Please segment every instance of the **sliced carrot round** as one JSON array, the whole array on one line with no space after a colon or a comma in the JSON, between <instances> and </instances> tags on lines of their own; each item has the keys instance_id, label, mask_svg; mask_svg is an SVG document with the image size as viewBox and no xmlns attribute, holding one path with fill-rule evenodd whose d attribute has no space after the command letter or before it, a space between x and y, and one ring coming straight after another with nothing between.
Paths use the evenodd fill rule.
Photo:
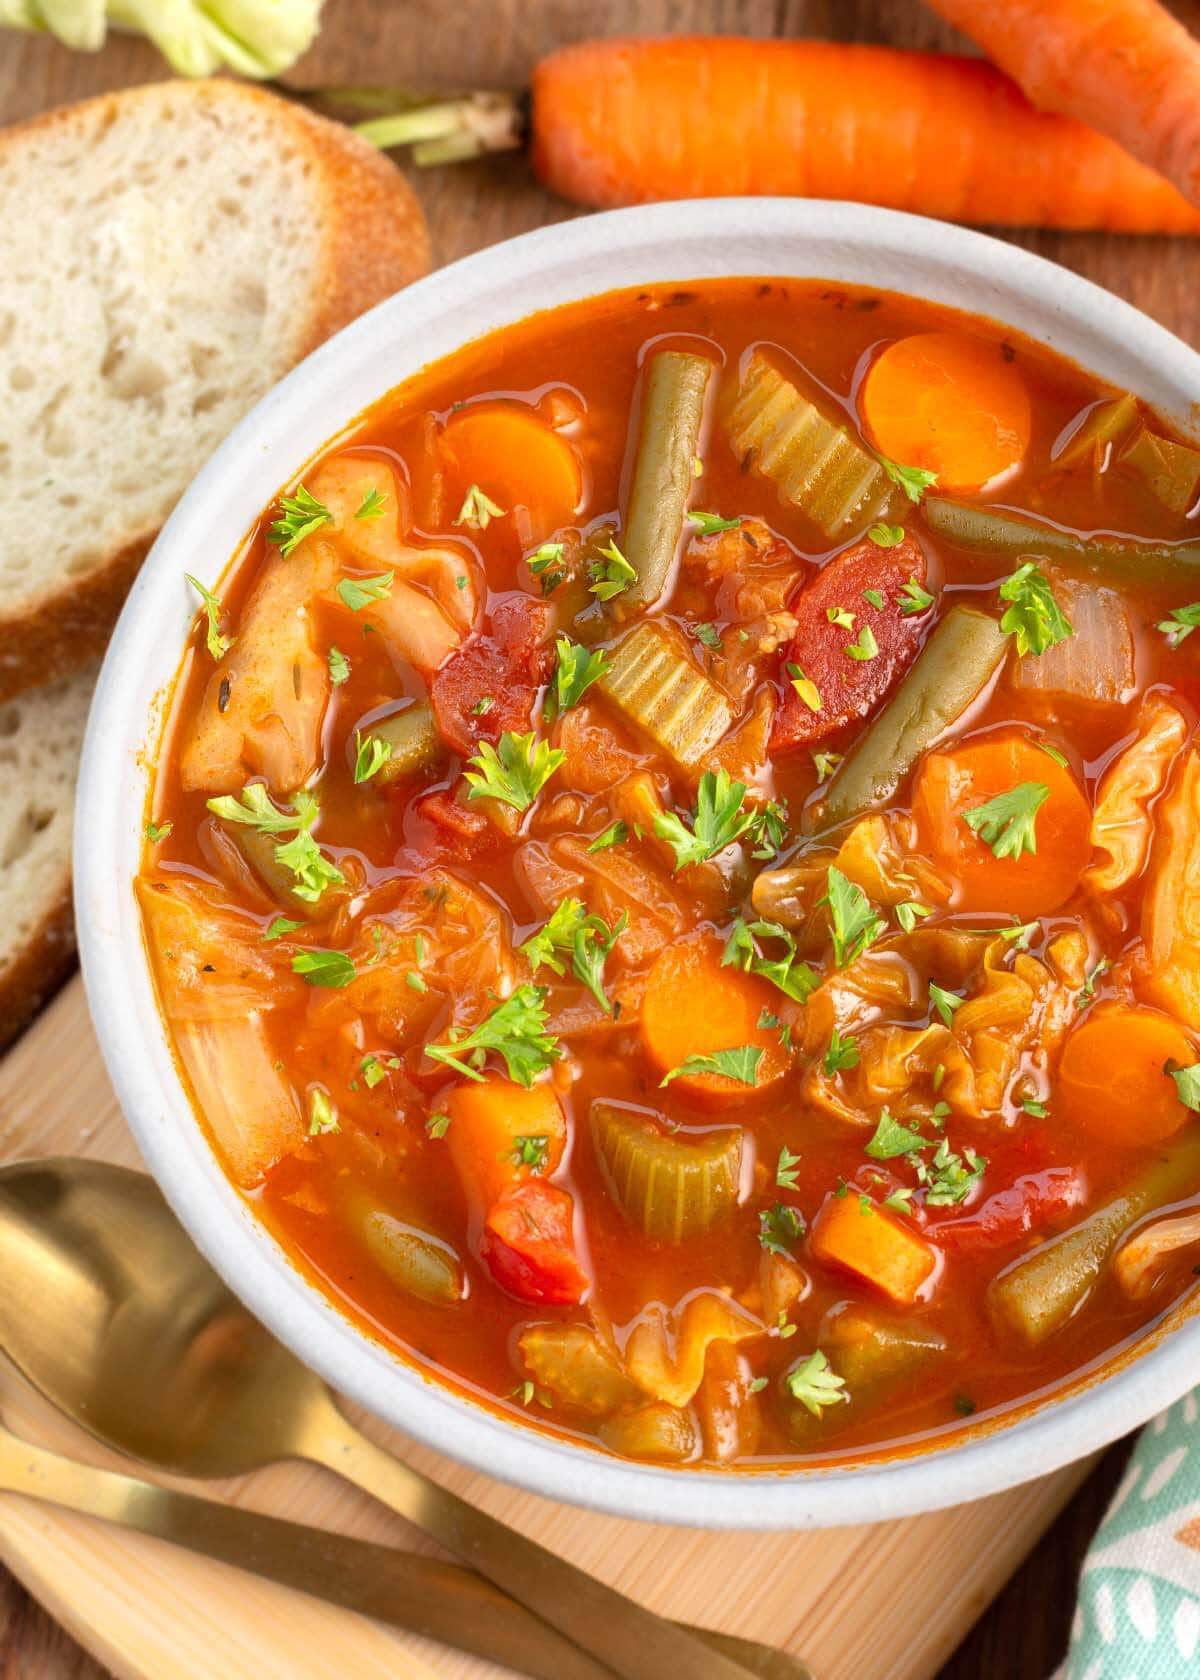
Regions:
<instances>
[{"instance_id":1,"label":"sliced carrot round","mask_svg":"<svg viewBox=\"0 0 1200 1680\"><path fill-rule=\"evenodd\" d=\"M1030 439L1031 407L1025 380L1005 356L1000 342L964 333L948 331L916 334L892 343L871 363L858 398L864 426L873 446L896 463L936 473L939 489L962 492L980 490L1017 465L1026 453Z\"/></svg>"},{"instance_id":2,"label":"sliced carrot round","mask_svg":"<svg viewBox=\"0 0 1200 1680\"><path fill-rule=\"evenodd\" d=\"M1006 728L927 755L918 769L912 807L923 851L958 884L953 907L967 912L1004 911L1026 919L1055 910L1069 898L1091 856L1091 806L1074 776L1022 732ZM1025 803L1035 809L1032 819L1033 852L1022 846L1020 855L997 856L992 844L1003 847L1004 810L997 812L1000 830L991 844L965 820L998 798L1021 788L1034 790Z\"/></svg>"},{"instance_id":3,"label":"sliced carrot round","mask_svg":"<svg viewBox=\"0 0 1200 1680\"><path fill-rule=\"evenodd\" d=\"M1194 1047L1185 1032L1169 1017L1149 1008L1118 1004L1094 1008L1070 1036L1063 1051L1054 1090L1055 1111L1065 1120L1099 1139L1123 1146L1154 1145L1172 1136L1190 1117L1166 1065L1189 1066L1196 1060Z\"/></svg>"},{"instance_id":4,"label":"sliced carrot round","mask_svg":"<svg viewBox=\"0 0 1200 1680\"><path fill-rule=\"evenodd\" d=\"M474 485L505 514L524 509L528 524L521 540L533 544L544 540L575 517L582 495L582 477L579 458L571 443L524 406L508 401L470 403L450 417L441 436L441 452L453 482L451 501L462 501Z\"/></svg>"},{"instance_id":5,"label":"sliced carrot round","mask_svg":"<svg viewBox=\"0 0 1200 1680\"><path fill-rule=\"evenodd\" d=\"M721 963L722 942L708 935L698 935L666 948L657 958L648 975L641 1015L641 1030L648 1057L663 1077L695 1058L746 1047L762 1051L754 1070L753 1086L727 1074L703 1072L676 1076L668 1088L713 1106L740 1101L781 1077L788 1067L788 1057L780 1041L778 1027L759 1026L764 1011L774 1016L782 996L768 981Z\"/></svg>"}]
</instances>

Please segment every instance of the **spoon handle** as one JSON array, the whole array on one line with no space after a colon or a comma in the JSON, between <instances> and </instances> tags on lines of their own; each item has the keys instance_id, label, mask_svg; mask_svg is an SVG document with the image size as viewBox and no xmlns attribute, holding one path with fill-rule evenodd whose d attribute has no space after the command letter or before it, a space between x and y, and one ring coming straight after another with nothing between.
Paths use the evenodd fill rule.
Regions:
<instances>
[{"instance_id":1,"label":"spoon handle","mask_svg":"<svg viewBox=\"0 0 1200 1680\"><path fill-rule=\"evenodd\" d=\"M661 1680L674 1674L692 1680L746 1680L747 1669L733 1657L704 1644L693 1633L661 1617L449 1491L368 1440L332 1406L304 1445L306 1455L346 1478L420 1528L626 1680Z\"/></svg>"},{"instance_id":2,"label":"spoon handle","mask_svg":"<svg viewBox=\"0 0 1200 1680\"><path fill-rule=\"evenodd\" d=\"M0 1488L113 1522L251 1572L321 1599L500 1664L538 1680L612 1680L612 1672L475 1573L458 1566L213 1501L78 1462L24 1442L0 1426ZM754 1642L689 1629L727 1649L761 1680L812 1680L807 1669L790 1656Z\"/></svg>"}]
</instances>

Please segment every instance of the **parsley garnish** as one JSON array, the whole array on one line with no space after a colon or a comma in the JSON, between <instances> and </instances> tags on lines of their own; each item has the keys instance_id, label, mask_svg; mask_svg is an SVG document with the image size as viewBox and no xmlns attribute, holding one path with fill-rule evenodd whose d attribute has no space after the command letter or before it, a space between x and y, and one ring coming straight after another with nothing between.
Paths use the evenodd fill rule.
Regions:
<instances>
[{"instance_id":1,"label":"parsley garnish","mask_svg":"<svg viewBox=\"0 0 1200 1680\"><path fill-rule=\"evenodd\" d=\"M451 1123L451 1116L447 1113L443 1112L430 1116L427 1121L425 1129L428 1136L434 1139L442 1139L448 1131Z\"/></svg>"},{"instance_id":2,"label":"parsley garnish","mask_svg":"<svg viewBox=\"0 0 1200 1680\"><path fill-rule=\"evenodd\" d=\"M1043 1101L1027 1098L1022 1101L1021 1105L1023 1112L1035 1118L1044 1119L1048 1117L1048 1107Z\"/></svg>"},{"instance_id":3,"label":"parsley garnish","mask_svg":"<svg viewBox=\"0 0 1200 1680\"><path fill-rule=\"evenodd\" d=\"M586 690L602 676L608 667L609 656L603 649L591 650L573 642L566 636L560 634L556 640L557 665L553 681L547 693L544 710L548 722L580 701Z\"/></svg>"},{"instance_id":4,"label":"parsley garnish","mask_svg":"<svg viewBox=\"0 0 1200 1680\"><path fill-rule=\"evenodd\" d=\"M494 798L519 810L527 809L550 778L565 761L565 750L551 748L549 743L532 732L523 735L505 731L501 736L497 748L486 742L481 743L478 753L467 762L479 768L464 772L470 787L467 799Z\"/></svg>"},{"instance_id":5,"label":"parsley garnish","mask_svg":"<svg viewBox=\"0 0 1200 1680\"><path fill-rule=\"evenodd\" d=\"M281 916L275 916L262 934L263 941L273 941L285 935L299 930L304 926L304 922L292 920Z\"/></svg>"},{"instance_id":6,"label":"parsley garnish","mask_svg":"<svg viewBox=\"0 0 1200 1680\"><path fill-rule=\"evenodd\" d=\"M1179 1099L1189 1110L1200 1111L1200 1062L1182 1068L1169 1061L1164 1065L1164 1070L1175 1082Z\"/></svg>"},{"instance_id":7,"label":"parsley garnish","mask_svg":"<svg viewBox=\"0 0 1200 1680\"><path fill-rule=\"evenodd\" d=\"M333 516L331 511L315 500L301 483L296 489L294 496L281 496L278 501L283 514L269 527L268 540L279 547L281 556L286 559L304 539L325 524L332 522Z\"/></svg>"},{"instance_id":8,"label":"parsley garnish","mask_svg":"<svg viewBox=\"0 0 1200 1680\"><path fill-rule=\"evenodd\" d=\"M352 960L345 952L318 948L301 951L293 956L291 965L293 972L303 977L307 984L328 988L343 988L355 978L356 971Z\"/></svg>"},{"instance_id":9,"label":"parsley garnish","mask_svg":"<svg viewBox=\"0 0 1200 1680\"><path fill-rule=\"evenodd\" d=\"M340 1131L337 1113L326 1092L316 1086L311 1092L309 1112L310 1118L309 1137Z\"/></svg>"},{"instance_id":10,"label":"parsley garnish","mask_svg":"<svg viewBox=\"0 0 1200 1680\"><path fill-rule=\"evenodd\" d=\"M587 847L588 853L595 853L623 843L628 840L628 827L623 820L618 819L594 839Z\"/></svg>"},{"instance_id":11,"label":"parsley garnish","mask_svg":"<svg viewBox=\"0 0 1200 1680\"><path fill-rule=\"evenodd\" d=\"M930 1003L944 1024L948 1027L952 1025L954 1014L966 1000L930 981L928 989Z\"/></svg>"},{"instance_id":12,"label":"parsley garnish","mask_svg":"<svg viewBox=\"0 0 1200 1680\"><path fill-rule=\"evenodd\" d=\"M1034 744L1062 768L1068 768L1069 761L1062 751L1050 743L1039 739Z\"/></svg>"},{"instance_id":13,"label":"parsley garnish","mask_svg":"<svg viewBox=\"0 0 1200 1680\"><path fill-rule=\"evenodd\" d=\"M802 1157L798 1154L792 1152L785 1146L781 1147L777 1163L775 1178L775 1186L786 1189L797 1189L797 1169Z\"/></svg>"},{"instance_id":14,"label":"parsley garnish","mask_svg":"<svg viewBox=\"0 0 1200 1680\"><path fill-rule=\"evenodd\" d=\"M875 912L863 890L851 881L832 864L827 870L827 889L817 906L828 906L836 967L845 967L859 957L885 930L885 923Z\"/></svg>"},{"instance_id":15,"label":"parsley garnish","mask_svg":"<svg viewBox=\"0 0 1200 1680\"><path fill-rule=\"evenodd\" d=\"M393 569L368 577L342 577L337 584L337 593L347 607L354 611L360 611L377 601L387 598L393 585L395 575Z\"/></svg>"},{"instance_id":16,"label":"parsley garnish","mask_svg":"<svg viewBox=\"0 0 1200 1680\"><path fill-rule=\"evenodd\" d=\"M874 659L879 653L878 643L869 625L863 624L856 640L847 645L845 652L851 659L862 662Z\"/></svg>"},{"instance_id":17,"label":"parsley garnish","mask_svg":"<svg viewBox=\"0 0 1200 1680\"><path fill-rule=\"evenodd\" d=\"M753 838L758 842L751 854L754 859L768 860L774 858L781 849L787 836L789 816L787 804L768 800L764 807L756 814L751 832Z\"/></svg>"},{"instance_id":18,"label":"parsley garnish","mask_svg":"<svg viewBox=\"0 0 1200 1680\"><path fill-rule=\"evenodd\" d=\"M393 755L390 741L371 733L363 734L355 730L356 755L353 779L356 784L364 783L376 775Z\"/></svg>"},{"instance_id":19,"label":"parsley garnish","mask_svg":"<svg viewBox=\"0 0 1200 1680\"><path fill-rule=\"evenodd\" d=\"M740 516L727 519L710 512L690 511L686 516L701 536L707 537L721 532L739 528L741 524Z\"/></svg>"},{"instance_id":20,"label":"parsley garnish","mask_svg":"<svg viewBox=\"0 0 1200 1680\"><path fill-rule=\"evenodd\" d=\"M295 875L294 894L307 903L319 900L328 886L344 882L344 877L338 868L324 857L310 832L319 814L319 803L312 793L303 789L296 791L291 812L281 811L269 800L264 783L251 783L244 786L240 799L228 794L207 800L207 808L223 820L251 827L262 833L282 833L296 829L295 838L275 846L275 860Z\"/></svg>"},{"instance_id":21,"label":"parsley garnish","mask_svg":"<svg viewBox=\"0 0 1200 1680\"><path fill-rule=\"evenodd\" d=\"M511 1157L516 1164L529 1167L535 1174L543 1171L547 1161L549 1149L549 1139L547 1135L517 1135Z\"/></svg>"},{"instance_id":22,"label":"parsley garnish","mask_svg":"<svg viewBox=\"0 0 1200 1680\"><path fill-rule=\"evenodd\" d=\"M770 1208L761 1211L759 1215L759 1242L767 1252L790 1258L794 1244L805 1234L805 1220L796 1209L786 1204L776 1203Z\"/></svg>"},{"instance_id":23,"label":"parsley garnish","mask_svg":"<svg viewBox=\"0 0 1200 1680\"><path fill-rule=\"evenodd\" d=\"M1098 981L1109 969L1112 964L1105 958L1099 962L1086 977L1084 986L1075 999L1076 1007L1080 1009L1086 1009L1094 999L1095 987Z\"/></svg>"},{"instance_id":24,"label":"parsley garnish","mask_svg":"<svg viewBox=\"0 0 1200 1680\"><path fill-rule=\"evenodd\" d=\"M746 922L739 917L733 925L722 955L722 966L735 966L768 979L790 999L803 1004L819 984L821 979L808 963L798 960L795 940L789 930L777 923L761 920ZM782 942L785 948L782 957L768 958L760 949L757 940L772 940Z\"/></svg>"},{"instance_id":25,"label":"parsley garnish","mask_svg":"<svg viewBox=\"0 0 1200 1680\"><path fill-rule=\"evenodd\" d=\"M797 1364L786 1376L786 1385L789 1393L815 1417L821 1419L825 1407L850 1400L843 1380L831 1367L824 1353L818 1350Z\"/></svg>"},{"instance_id":26,"label":"parsley garnish","mask_svg":"<svg viewBox=\"0 0 1200 1680\"><path fill-rule=\"evenodd\" d=\"M563 582L566 573L561 570L552 572L547 569L562 560L566 545L561 542L549 542L543 544L531 555L526 558L526 563L531 574L540 579L543 595L548 595Z\"/></svg>"},{"instance_id":27,"label":"parsley garnish","mask_svg":"<svg viewBox=\"0 0 1200 1680\"><path fill-rule=\"evenodd\" d=\"M866 1154L876 1160L888 1160L910 1154L932 1145L932 1141L922 1136L915 1128L911 1128L894 1119L885 1107L881 1112L875 1132L865 1148Z\"/></svg>"},{"instance_id":28,"label":"parsley garnish","mask_svg":"<svg viewBox=\"0 0 1200 1680\"><path fill-rule=\"evenodd\" d=\"M904 933L911 933L919 920L926 918L934 913L931 908L917 901L905 901L894 906L894 913L898 924Z\"/></svg>"},{"instance_id":29,"label":"parsley garnish","mask_svg":"<svg viewBox=\"0 0 1200 1680\"><path fill-rule=\"evenodd\" d=\"M573 973L590 991L607 1014L612 1015L614 1007L603 989L603 970L607 957L628 924L628 915L624 910L611 927L599 916L587 914L581 900L569 897L560 902L545 925L519 947L534 973L544 964L562 977L567 970L560 954L570 953Z\"/></svg>"},{"instance_id":30,"label":"parsley garnish","mask_svg":"<svg viewBox=\"0 0 1200 1680\"><path fill-rule=\"evenodd\" d=\"M1074 634L1073 628L1057 604L1048 579L1033 562L1027 562L999 585L999 599L1010 604L1000 620L1001 630L1015 637L1018 656L1039 655Z\"/></svg>"},{"instance_id":31,"label":"parsley garnish","mask_svg":"<svg viewBox=\"0 0 1200 1680\"><path fill-rule=\"evenodd\" d=\"M905 533L903 526L894 526L881 523L877 523L870 528L867 534L870 541L883 548L893 548L903 541ZM872 604L882 608L882 596L879 601Z\"/></svg>"},{"instance_id":32,"label":"parsley garnish","mask_svg":"<svg viewBox=\"0 0 1200 1680\"><path fill-rule=\"evenodd\" d=\"M848 1034L844 1039L836 1027L832 1031L830 1042L823 1059L823 1067L826 1074L831 1077L841 1071L852 1069L858 1065L860 1057L858 1045L852 1036Z\"/></svg>"},{"instance_id":33,"label":"parsley garnish","mask_svg":"<svg viewBox=\"0 0 1200 1680\"><path fill-rule=\"evenodd\" d=\"M219 628L221 615L223 610L220 600L191 574L184 574L186 580L200 595L207 621L206 638L206 648L213 659L219 662L232 645L235 638L222 635Z\"/></svg>"},{"instance_id":34,"label":"parsley garnish","mask_svg":"<svg viewBox=\"0 0 1200 1680\"><path fill-rule=\"evenodd\" d=\"M673 812L655 813L654 830L657 836L670 844L675 854L675 870L709 859L753 828L758 820L758 813L742 810L742 803L746 790L745 784L732 780L724 768L714 772L704 772L698 785L696 810L690 828Z\"/></svg>"},{"instance_id":35,"label":"parsley garnish","mask_svg":"<svg viewBox=\"0 0 1200 1680\"><path fill-rule=\"evenodd\" d=\"M887 456L879 455L879 461L887 476L902 489L909 501L915 504L920 503L926 490L938 483L938 476L935 472L902 465L891 460Z\"/></svg>"},{"instance_id":36,"label":"parsley garnish","mask_svg":"<svg viewBox=\"0 0 1200 1680\"><path fill-rule=\"evenodd\" d=\"M331 682L333 686L341 686L348 680L351 669L349 659L335 646L331 646L327 656Z\"/></svg>"},{"instance_id":37,"label":"parsley garnish","mask_svg":"<svg viewBox=\"0 0 1200 1680\"><path fill-rule=\"evenodd\" d=\"M850 630L854 629L855 615L843 607L832 606L826 609L826 618L833 625Z\"/></svg>"},{"instance_id":38,"label":"parsley garnish","mask_svg":"<svg viewBox=\"0 0 1200 1680\"><path fill-rule=\"evenodd\" d=\"M818 785L824 783L834 772L842 761L844 755L830 751L811 750L811 756L818 779Z\"/></svg>"},{"instance_id":39,"label":"parsley garnish","mask_svg":"<svg viewBox=\"0 0 1200 1680\"><path fill-rule=\"evenodd\" d=\"M883 610L885 606L885 599L881 591L875 588L869 588L862 591L863 599L877 610Z\"/></svg>"},{"instance_id":40,"label":"parsley garnish","mask_svg":"<svg viewBox=\"0 0 1200 1680\"><path fill-rule=\"evenodd\" d=\"M723 646L721 635L715 624L708 622L699 622L687 626L695 638L710 650L719 651Z\"/></svg>"},{"instance_id":41,"label":"parsley garnish","mask_svg":"<svg viewBox=\"0 0 1200 1680\"><path fill-rule=\"evenodd\" d=\"M494 1051L504 1062L510 1077L526 1088L531 1086L535 1075L550 1067L561 1053L556 1039L546 1032L545 988L525 984L520 986L469 1033L452 1028L448 1044L425 1046L426 1055L477 1082L484 1082L483 1066L489 1051Z\"/></svg>"},{"instance_id":42,"label":"parsley garnish","mask_svg":"<svg viewBox=\"0 0 1200 1680\"><path fill-rule=\"evenodd\" d=\"M792 687L806 707L815 714L821 712L823 704L820 692L815 683L807 677L801 667L793 662L787 662L786 671Z\"/></svg>"},{"instance_id":43,"label":"parsley garnish","mask_svg":"<svg viewBox=\"0 0 1200 1680\"><path fill-rule=\"evenodd\" d=\"M145 829L145 836L152 843L157 843L167 838L173 830L173 822L168 820L160 825L152 820L147 822Z\"/></svg>"},{"instance_id":44,"label":"parsley garnish","mask_svg":"<svg viewBox=\"0 0 1200 1680\"><path fill-rule=\"evenodd\" d=\"M374 1054L369 1054L361 1060L359 1065L363 1080L368 1089L373 1089L387 1077L386 1071L378 1056Z\"/></svg>"},{"instance_id":45,"label":"parsley garnish","mask_svg":"<svg viewBox=\"0 0 1200 1680\"><path fill-rule=\"evenodd\" d=\"M1036 855L1037 847L1035 821L1038 810L1049 796L1049 786L1035 782L1023 782L983 804L962 813L962 819L991 849L996 857L1018 859L1026 852Z\"/></svg>"},{"instance_id":46,"label":"parsley garnish","mask_svg":"<svg viewBox=\"0 0 1200 1680\"><path fill-rule=\"evenodd\" d=\"M927 611L934 603L934 598L918 581L915 577L910 577L900 590L898 599L902 616L913 616Z\"/></svg>"},{"instance_id":47,"label":"parsley garnish","mask_svg":"<svg viewBox=\"0 0 1200 1680\"><path fill-rule=\"evenodd\" d=\"M486 529L493 518L503 517L507 511L486 495L479 485L473 484L469 487L457 516L452 523L456 526L467 526L471 528L482 530Z\"/></svg>"},{"instance_id":48,"label":"parsley garnish","mask_svg":"<svg viewBox=\"0 0 1200 1680\"><path fill-rule=\"evenodd\" d=\"M636 570L619 549L612 539L599 551L602 558L593 563L588 571L592 581L588 590L604 603L628 589L637 578Z\"/></svg>"},{"instance_id":49,"label":"parsley garnish","mask_svg":"<svg viewBox=\"0 0 1200 1680\"><path fill-rule=\"evenodd\" d=\"M927 1206L943 1206L956 1205L965 1200L982 1177L987 1165L987 1161L968 1148L960 1155L951 1150L947 1141L944 1137L939 1143L931 1162L927 1164L921 1160L914 1162L917 1175L926 1192L925 1201Z\"/></svg>"},{"instance_id":50,"label":"parsley garnish","mask_svg":"<svg viewBox=\"0 0 1200 1680\"><path fill-rule=\"evenodd\" d=\"M757 1070L764 1051L759 1047L743 1045L714 1052L710 1055L693 1055L667 1073L660 1082L660 1087L665 1087L678 1077L708 1074L720 1075L748 1086L757 1084Z\"/></svg>"},{"instance_id":51,"label":"parsley garnish","mask_svg":"<svg viewBox=\"0 0 1200 1680\"><path fill-rule=\"evenodd\" d=\"M384 504L387 498L387 494L372 486L367 492L355 513L354 518L360 520L381 517L384 511Z\"/></svg>"},{"instance_id":52,"label":"parsley garnish","mask_svg":"<svg viewBox=\"0 0 1200 1680\"><path fill-rule=\"evenodd\" d=\"M1168 618L1157 623L1156 628L1165 635L1172 649L1178 648L1182 643L1200 623L1200 601L1172 610Z\"/></svg>"}]
</instances>

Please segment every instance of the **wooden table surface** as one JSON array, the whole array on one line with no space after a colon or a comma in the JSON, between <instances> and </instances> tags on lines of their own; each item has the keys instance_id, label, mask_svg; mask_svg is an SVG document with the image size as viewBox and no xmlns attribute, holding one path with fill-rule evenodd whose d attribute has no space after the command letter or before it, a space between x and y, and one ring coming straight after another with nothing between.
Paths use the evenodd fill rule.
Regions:
<instances>
[{"instance_id":1,"label":"wooden table surface","mask_svg":"<svg viewBox=\"0 0 1200 1680\"><path fill-rule=\"evenodd\" d=\"M296 80L320 83L384 81L435 87L521 86L538 55L561 43L600 35L705 32L860 40L939 50L965 45L915 0L458 0L452 9L444 0L327 0L321 41L296 72ZM1044 1680L1065 1648L1079 1561L1117 1479L1129 1445L1122 1443L1112 1450L941 1674L941 1680ZM1031 232L1016 236L1021 243L1125 296L1193 344L1200 344L1200 296L1195 279L1194 243ZM511 157L424 175L417 183L432 230L435 258L442 263L513 234L572 213L540 190L522 163ZM120 37L97 56L73 55L45 40L4 34L0 39L0 122L14 121L62 102L162 75L161 59L139 41ZM0 1579L0 1680L100 1680L101 1672L8 1576ZM1178 0L1171 9L1200 33L1200 0Z\"/></svg>"}]
</instances>

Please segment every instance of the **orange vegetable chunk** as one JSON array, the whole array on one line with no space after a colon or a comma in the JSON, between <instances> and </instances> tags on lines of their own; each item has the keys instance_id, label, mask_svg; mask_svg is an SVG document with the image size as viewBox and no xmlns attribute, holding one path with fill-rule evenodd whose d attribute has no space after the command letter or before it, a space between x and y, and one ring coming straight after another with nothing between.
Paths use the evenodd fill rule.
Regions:
<instances>
[{"instance_id":1,"label":"orange vegetable chunk","mask_svg":"<svg viewBox=\"0 0 1200 1680\"><path fill-rule=\"evenodd\" d=\"M522 536L531 543L538 543L572 520L582 496L582 478L579 458L571 443L527 409L510 401L469 404L450 417L441 438L441 450L453 480L452 501L463 498L475 484L507 514L520 507L527 511L529 530Z\"/></svg>"},{"instance_id":2,"label":"orange vegetable chunk","mask_svg":"<svg viewBox=\"0 0 1200 1680\"><path fill-rule=\"evenodd\" d=\"M1031 407L1027 386L997 341L965 333L936 331L916 334L893 342L872 363L860 392L860 410L869 439L881 453L898 463L936 473L939 488L945 491L978 491L1019 465L1029 447Z\"/></svg>"},{"instance_id":3,"label":"orange vegetable chunk","mask_svg":"<svg viewBox=\"0 0 1200 1680\"><path fill-rule=\"evenodd\" d=\"M936 1267L936 1250L915 1230L895 1218L869 1198L851 1189L843 1194L833 1193L825 1200L814 1221L810 1238L811 1253L819 1260L846 1268L898 1302L911 1305Z\"/></svg>"},{"instance_id":4,"label":"orange vegetable chunk","mask_svg":"<svg viewBox=\"0 0 1200 1680\"><path fill-rule=\"evenodd\" d=\"M534 1168L520 1161L518 1138L546 1138L546 1150L538 1169L542 1176L553 1172L562 1160L567 1138L567 1120L553 1087L543 1083L527 1089L507 1079L491 1078L482 1083L464 1083L452 1089L445 1107L452 1120L446 1136L452 1161L474 1212L489 1210L509 1187L531 1176Z\"/></svg>"},{"instance_id":5,"label":"orange vegetable chunk","mask_svg":"<svg viewBox=\"0 0 1200 1680\"><path fill-rule=\"evenodd\" d=\"M1103 1141L1121 1146L1154 1145L1172 1136L1190 1118L1165 1065L1189 1066L1197 1057L1187 1034L1172 1019L1150 1008L1118 1004L1098 1007L1087 1014L1068 1039L1061 1058L1054 1096L1055 1115Z\"/></svg>"},{"instance_id":6,"label":"orange vegetable chunk","mask_svg":"<svg viewBox=\"0 0 1200 1680\"><path fill-rule=\"evenodd\" d=\"M912 803L923 849L958 885L952 907L964 911L1006 911L1024 920L1056 910L1071 896L1091 855L1091 807L1071 770L1057 764L1032 738L1014 729L1003 729L928 754L918 769ZM963 816L1023 783L1038 783L1049 790L1035 817L1036 851L1013 857L996 857L990 845L969 827Z\"/></svg>"},{"instance_id":7,"label":"orange vegetable chunk","mask_svg":"<svg viewBox=\"0 0 1200 1680\"><path fill-rule=\"evenodd\" d=\"M718 939L701 934L665 948L648 973L640 1025L646 1052L662 1076L692 1058L747 1045L762 1049L754 1089L762 1089L784 1075L789 1059L780 1042L778 1028L758 1026L764 1010L774 1014L784 998L769 982L721 963L722 944ZM745 1099L752 1088L720 1073L683 1074L668 1088L707 1104L718 1105Z\"/></svg>"}]
</instances>

